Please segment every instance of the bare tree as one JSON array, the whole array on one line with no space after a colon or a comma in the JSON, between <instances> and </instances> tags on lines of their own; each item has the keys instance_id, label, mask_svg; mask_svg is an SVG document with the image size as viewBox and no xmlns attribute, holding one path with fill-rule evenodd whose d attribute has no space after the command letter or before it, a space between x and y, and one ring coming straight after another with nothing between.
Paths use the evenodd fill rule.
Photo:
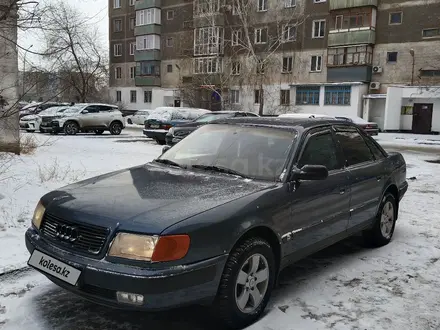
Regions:
<instances>
[{"instance_id":1,"label":"bare tree","mask_svg":"<svg viewBox=\"0 0 440 330\"><path fill-rule=\"evenodd\" d=\"M99 88L105 85L108 76L106 50L101 46L98 31L91 21L89 17L85 17L81 12L70 6L65 1L58 1L46 7L44 19L48 22L42 32L45 48L43 52L49 65L47 71L52 72L57 72L62 85L67 89L70 87L74 90L76 101L81 102L86 102L94 96Z\"/></svg>"}]
</instances>

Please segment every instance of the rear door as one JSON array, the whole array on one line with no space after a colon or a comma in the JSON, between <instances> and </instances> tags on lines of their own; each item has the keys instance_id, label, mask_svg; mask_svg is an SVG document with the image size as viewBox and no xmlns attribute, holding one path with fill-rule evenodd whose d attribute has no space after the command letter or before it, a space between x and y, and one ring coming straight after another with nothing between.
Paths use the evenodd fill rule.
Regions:
<instances>
[{"instance_id":1,"label":"rear door","mask_svg":"<svg viewBox=\"0 0 440 330\"><path fill-rule=\"evenodd\" d=\"M301 150L297 165L298 169L305 165L325 165L329 172L328 178L324 180L310 181L301 180L298 184L295 191L292 195L291 206L292 211L289 231L283 239L289 239L288 249L291 253L319 244L324 244L334 237L345 232L349 219L349 205L350 201L349 176L344 167L340 152L337 147L330 127L313 130L308 134Z\"/></svg>"},{"instance_id":2,"label":"rear door","mask_svg":"<svg viewBox=\"0 0 440 330\"><path fill-rule=\"evenodd\" d=\"M350 220L347 228L355 230L358 227L363 227L375 217L384 184L383 160L377 160L365 140L362 133L356 127L349 125L335 125L334 128L336 139L343 153L345 166L350 176L351 199L350 204Z\"/></svg>"}]
</instances>

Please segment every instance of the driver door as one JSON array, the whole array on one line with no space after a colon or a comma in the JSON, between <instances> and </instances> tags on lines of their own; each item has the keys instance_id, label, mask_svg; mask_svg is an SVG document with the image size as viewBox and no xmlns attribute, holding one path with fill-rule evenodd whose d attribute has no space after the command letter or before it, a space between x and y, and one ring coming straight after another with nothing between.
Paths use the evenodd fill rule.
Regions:
<instances>
[{"instance_id":1,"label":"driver door","mask_svg":"<svg viewBox=\"0 0 440 330\"><path fill-rule=\"evenodd\" d=\"M330 244L331 241L344 234L349 221L350 195L349 173L345 170L340 151L336 145L331 129L327 127L310 131L307 135L298 159L297 165L298 169L305 165L325 165L328 170L328 177L323 180L300 180L296 185L291 197L291 210L289 232L288 236L283 239L288 240L287 249L291 254L302 250L306 253L311 250L317 250Z\"/></svg>"},{"instance_id":2,"label":"driver door","mask_svg":"<svg viewBox=\"0 0 440 330\"><path fill-rule=\"evenodd\" d=\"M98 107L94 105L90 105L85 108L81 113L79 117L81 123L81 127L84 128L94 127L99 126L98 124L99 120L99 116L98 115L99 111ZM86 111L87 109L87 113L83 113L85 109Z\"/></svg>"}]
</instances>

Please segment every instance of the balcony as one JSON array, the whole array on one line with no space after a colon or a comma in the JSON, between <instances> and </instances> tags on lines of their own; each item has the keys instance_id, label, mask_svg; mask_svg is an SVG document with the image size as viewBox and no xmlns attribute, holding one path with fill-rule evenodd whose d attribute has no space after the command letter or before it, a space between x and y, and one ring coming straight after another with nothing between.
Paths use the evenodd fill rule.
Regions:
<instances>
[{"instance_id":1,"label":"balcony","mask_svg":"<svg viewBox=\"0 0 440 330\"><path fill-rule=\"evenodd\" d=\"M378 3L378 0L330 0L329 7L330 7L329 11L338 10L352 8L362 7L373 6L377 7Z\"/></svg>"},{"instance_id":2,"label":"balcony","mask_svg":"<svg viewBox=\"0 0 440 330\"><path fill-rule=\"evenodd\" d=\"M135 85L138 86L161 86L161 78L157 76L136 76L135 79Z\"/></svg>"},{"instance_id":3,"label":"balcony","mask_svg":"<svg viewBox=\"0 0 440 330\"><path fill-rule=\"evenodd\" d=\"M153 49L151 50L136 50L134 55L135 59L136 62L141 61L160 60L161 60L161 54L160 50Z\"/></svg>"},{"instance_id":4,"label":"balcony","mask_svg":"<svg viewBox=\"0 0 440 330\"><path fill-rule=\"evenodd\" d=\"M137 0L135 4L135 10L139 10L151 8L161 8L161 0Z\"/></svg>"},{"instance_id":5,"label":"balcony","mask_svg":"<svg viewBox=\"0 0 440 330\"><path fill-rule=\"evenodd\" d=\"M341 30L337 30L329 31L328 38L328 46L330 47L347 45L368 44L375 44L375 36L376 38L375 30L370 29L358 28L360 29Z\"/></svg>"},{"instance_id":6,"label":"balcony","mask_svg":"<svg viewBox=\"0 0 440 330\"><path fill-rule=\"evenodd\" d=\"M370 82L372 77L372 67L369 65L361 65L357 66L337 67L327 67L327 81L330 82Z\"/></svg>"},{"instance_id":7,"label":"balcony","mask_svg":"<svg viewBox=\"0 0 440 330\"><path fill-rule=\"evenodd\" d=\"M146 25L136 26L134 32L135 36L147 35L152 34L160 35L161 33L161 26L159 25L153 24L150 24Z\"/></svg>"}]
</instances>

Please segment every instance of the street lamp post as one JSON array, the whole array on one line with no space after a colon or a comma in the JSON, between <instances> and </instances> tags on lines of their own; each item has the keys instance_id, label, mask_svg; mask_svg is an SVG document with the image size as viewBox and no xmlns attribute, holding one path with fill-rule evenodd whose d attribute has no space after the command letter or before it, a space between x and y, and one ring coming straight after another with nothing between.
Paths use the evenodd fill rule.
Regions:
<instances>
[{"instance_id":1,"label":"street lamp post","mask_svg":"<svg viewBox=\"0 0 440 330\"><path fill-rule=\"evenodd\" d=\"M26 65L26 56L28 52L33 46L33 44L32 43L25 51L23 61L23 66L22 89L22 98L25 94L25 83Z\"/></svg>"},{"instance_id":2,"label":"street lamp post","mask_svg":"<svg viewBox=\"0 0 440 330\"><path fill-rule=\"evenodd\" d=\"M415 61L415 54L414 49L410 49L410 52L409 50L411 57L412 55L412 69L411 82L411 86L415 85L414 84L414 77Z\"/></svg>"}]
</instances>

